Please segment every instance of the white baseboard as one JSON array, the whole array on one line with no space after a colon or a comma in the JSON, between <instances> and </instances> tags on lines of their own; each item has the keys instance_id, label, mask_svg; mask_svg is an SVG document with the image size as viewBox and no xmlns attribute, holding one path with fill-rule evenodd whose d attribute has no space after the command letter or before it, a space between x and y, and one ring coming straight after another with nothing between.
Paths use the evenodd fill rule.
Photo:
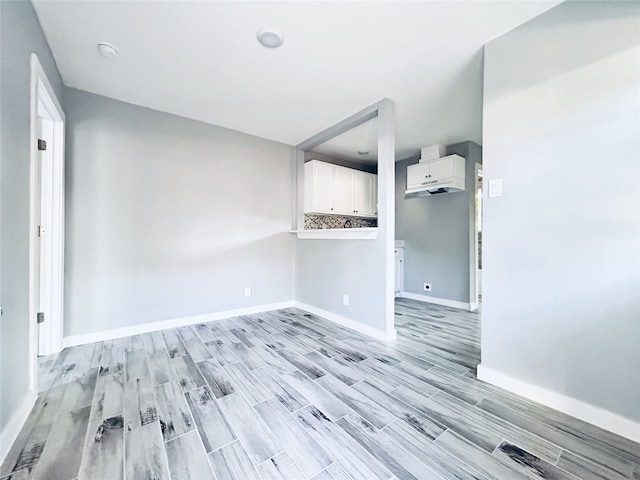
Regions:
<instances>
[{"instance_id":1,"label":"white baseboard","mask_svg":"<svg viewBox=\"0 0 640 480\"><path fill-rule=\"evenodd\" d=\"M458 301L445 299L424 295L407 292L401 292L396 295L396 297L401 298L405 298L423 302L435 304L454 308L463 309L468 311L471 309L471 305L467 302L467 303Z\"/></svg>"},{"instance_id":2,"label":"white baseboard","mask_svg":"<svg viewBox=\"0 0 640 480\"><path fill-rule=\"evenodd\" d=\"M350 319L310 305L295 301L286 301L277 303L266 304L237 309L192 316L147 323L126 327L79 335L67 336L63 338L63 347L68 347L140 334L171 328L186 326L220 320L240 316L293 307L297 307L351 329L380 340L387 341L396 339L396 330L389 334L385 331L373 328Z\"/></svg>"},{"instance_id":3,"label":"white baseboard","mask_svg":"<svg viewBox=\"0 0 640 480\"><path fill-rule=\"evenodd\" d=\"M391 341L396 339L397 333L395 329L391 332L388 332L368 326L354 320L348 318L298 301L294 301L294 307L299 308L313 314L324 318L345 327L376 339L384 341Z\"/></svg>"},{"instance_id":4,"label":"white baseboard","mask_svg":"<svg viewBox=\"0 0 640 480\"><path fill-rule=\"evenodd\" d=\"M19 404L18 410L13 413L4 429L0 433L0 465L4 462L5 458L16 439L27 419L35 403L37 396L36 392L32 390L28 390L24 398Z\"/></svg>"},{"instance_id":5,"label":"white baseboard","mask_svg":"<svg viewBox=\"0 0 640 480\"><path fill-rule=\"evenodd\" d=\"M640 442L640 423L588 403L523 381L479 364L477 370L477 375L479 379L562 412L636 442Z\"/></svg>"},{"instance_id":6,"label":"white baseboard","mask_svg":"<svg viewBox=\"0 0 640 480\"><path fill-rule=\"evenodd\" d=\"M294 303L293 301L286 301L277 303L265 304L237 309L223 311L153 322L115 329L108 330L87 334L67 336L63 338L63 347L68 347L140 334L152 332L160 330L185 326L226 319L243 315L248 315L268 311L292 307Z\"/></svg>"}]
</instances>

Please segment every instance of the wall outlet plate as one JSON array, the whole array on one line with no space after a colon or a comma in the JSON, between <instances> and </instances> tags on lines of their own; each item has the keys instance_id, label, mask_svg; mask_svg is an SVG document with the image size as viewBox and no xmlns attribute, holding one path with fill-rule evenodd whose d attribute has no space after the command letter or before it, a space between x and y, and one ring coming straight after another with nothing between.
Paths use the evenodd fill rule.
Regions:
<instances>
[{"instance_id":1,"label":"wall outlet plate","mask_svg":"<svg viewBox=\"0 0 640 480\"><path fill-rule=\"evenodd\" d=\"M432 286L431 283L426 283L426 281L423 285L424 292L425 291L430 291L432 290Z\"/></svg>"},{"instance_id":2,"label":"wall outlet plate","mask_svg":"<svg viewBox=\"0 0 640 480\"><path fill-rule=\"evenodd\" d=\"M246 297L250 297L251 295L251 287L245 287L244 292L244 296Z\"/></svg>"},{"instance_id":3,"label":"wall outlet plate","mask_svg":"<svg viewBox=\"0 0 640 480\"><path fill-rule=\"evenodd\" d=\"M343 305L348 306L349 304L349 295L347 294L343 294Z\"/></svg>"}]
</instances>

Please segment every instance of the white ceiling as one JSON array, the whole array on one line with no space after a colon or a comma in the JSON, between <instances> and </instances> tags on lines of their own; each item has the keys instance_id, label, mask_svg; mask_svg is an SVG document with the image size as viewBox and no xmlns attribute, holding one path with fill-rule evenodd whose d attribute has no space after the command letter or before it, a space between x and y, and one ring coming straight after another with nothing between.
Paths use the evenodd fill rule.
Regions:
<instances>
[{"instance_id":1,"label":"white ceiling","mask_svg":"<svg viewBox=\"0 0 640 480\"><path fill-rule=\"evenodd\" d=\"M343 133L334 137L327 141L314 147L312 151L322 153L329 156L341 158L367 165L375 165L377 162L378 147L377 142L378 138L377 117L366 122ZM368 154L358 154L359 150Z\"/></svg>"},{"instance_id":2,"label":"white ceiling","mask_svg":"<svg viewBox=\"0 0 640 480\"><path fill-rule=\"evenodd\" d=\"M396 158L417 154L421 146L470 140L481 144L482 74L482 45L560 2L556 0L544 1L299 2L177 1L34 1L34 6L66 85L105 96L294 145L386 96L396 102ZM269 50L256 42L256 31L263 27L275 28L285 36L283 47ZM112 42L120 51L116 58L110 61L98 55L97 42ZM352 155L369 134L364 127L362 135L355 134L340 147Z\"/></svg>"}]
</instances>

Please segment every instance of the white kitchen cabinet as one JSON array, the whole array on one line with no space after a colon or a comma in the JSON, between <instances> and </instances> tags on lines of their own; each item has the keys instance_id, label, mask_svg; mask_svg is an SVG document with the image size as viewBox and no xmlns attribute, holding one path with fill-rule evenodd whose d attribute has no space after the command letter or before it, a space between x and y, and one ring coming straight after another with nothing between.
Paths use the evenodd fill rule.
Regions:
<instances>
[{"instance_id":1,"label":"white kitchen cabinet","mask_svg":"<svg viewBox=\"0 0 640 480\"><path fill-rule=\"evenodd\" d=\"M433 178L438 179L443 178L450 177L454 176L456 161L454 155L436 160L431 160L428 164L430 168L429 171L429 175ZM461 158L457 156L455 157Z\"/></svg>"},{"instance_id":2,"label":"white kitchen cabinet","mask_svg":"<svg viewBox=\"0 0 640 480\"><path fill-rule=\"evenodd\" d=\"M312 161L305 164L305 212L310 211L317 213L334 213L334 166L323 162Z\"/></svg>"},{"instance_id":3,"label":"white kitchen cabinet","mask_svg":"<svg viewBox=\"0 0 640 480\"><path fill-rule=\"evenodd\" d=\"M417 192L426 189L442 187L450 187L452 191L464 190L465 170L465 159L457 155L450 155L445 157L421 162L407 167L407 193Z\"/></svg>"},{"instance_id":4,"label":"white kitchen cabinet","mask_svg":"<svg viewBox=\"0 0 640 480\"><path fill-rule=\"evenodd\" d=\"M355 214L353 187L354 170L338 166L334 166L335 175L334 190L334 200L335 212L338 214L348 215Z\"/></svg>"},{"instance_id":5,"label":"white kitchen cabinet","mask_svg":"<svg viewBox=\"0 0 640 480\"><path fill-rule=\"evenodd\" d=\"M371 186L372 184L371 193L371 206L372 216L378 217L378 179L377 175L371 174Z\"/></svg>"},{"instance_id":6,"label":"white kitchen cabinet","mask_svg":"<svg viewBox=\"0 0 640 480\"><path fill-rule=\"evenodd\" d=\"M377 216L377 175L354 170L353 181L354 214L366 217L373 217Z\"/></svg>"},{"instance_id":7,"label":"white kitchen cabinet","mask_svg":"<svg viewBox=\"0 0 640 480\"><path fill-rule=\"evenodd\" d=\"M371 217L377 217L377 175L316 160L311 160L305 164L305 213L335 214L348 216Z\"/></svg>"},{"instance_id":8,"label":"white kitchen cabinet","mask_svg":"<svg viewBox=\"0 0 640 480\"><path fill-rule=\"evenodd\" d=\"M418 163L413 165L409 165L407 168L407 187L409 188L415 185L419 185L424 182L429 178L430 167L430 163Z\"/></svg>"}]
</instances>

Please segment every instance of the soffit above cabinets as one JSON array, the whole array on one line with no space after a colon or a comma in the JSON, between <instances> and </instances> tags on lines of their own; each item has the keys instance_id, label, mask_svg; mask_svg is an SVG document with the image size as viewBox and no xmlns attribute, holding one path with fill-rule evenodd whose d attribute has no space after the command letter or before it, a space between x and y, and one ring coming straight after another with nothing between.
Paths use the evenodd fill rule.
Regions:
<instances>
[{"instance_id":1,"label":"soffit above cabinets","mask_svg":"<svg viewBox=\"0 0 640 480\"><path fill-rule=\"evenodd\" d=\"M439 142L450 144L468 139L481 144L482 74L482 45L559 3L555 1L379 2L199 2L33 1L35 9L66 85L101 95L293 145L385 97L395 101L397 159L416 154L423 145ZM284 35L284 45L270 50L259 44L255 35L260 28L273 28ZM118 56L109 60L98 54L97 43L107 42L117 46Z\"/></svg>"}]
</instances>

